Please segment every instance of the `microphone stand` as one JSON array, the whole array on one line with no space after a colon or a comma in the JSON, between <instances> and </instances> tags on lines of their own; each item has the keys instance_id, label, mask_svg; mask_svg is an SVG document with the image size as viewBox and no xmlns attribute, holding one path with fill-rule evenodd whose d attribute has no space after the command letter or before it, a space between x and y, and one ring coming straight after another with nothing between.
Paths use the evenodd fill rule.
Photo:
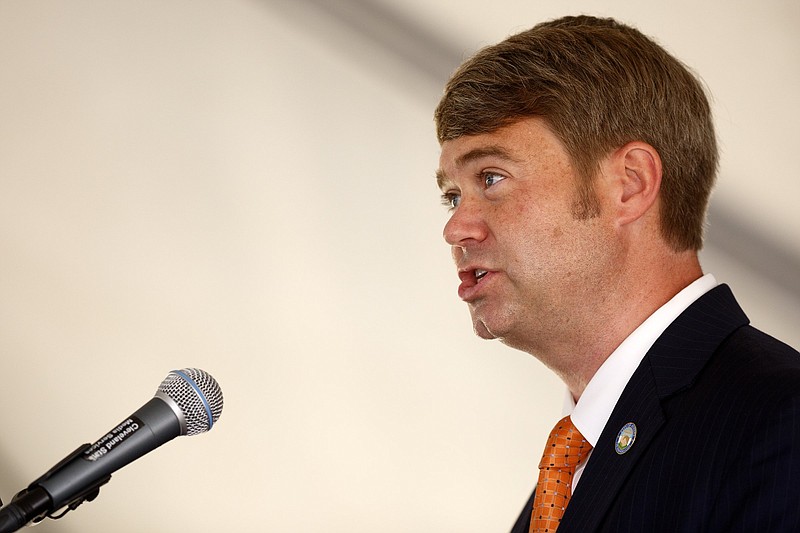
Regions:
<instances>
[{"instance_id":1,"label":"microphone stand","mask_svg":"<svg viewBox=\"0 0 800 533\"><path fill-rule=\"evenodd\" d=\"M0 509L0 533L11 533L23 527L29 522L39 523L46 518L57 519L61 518L68 512L75 509L83 503L92 501L98 496L100 487L108 482L111 478L110 474L100 480L77 495L64 506L64 511L59 514L53 514L57 509L50 510L53 504L50 494L38 484L48 479L64 465L82 454L93 445L87 443L82 445L23 490L16 494L6 507Z\"/></svg>"}]
</instances>

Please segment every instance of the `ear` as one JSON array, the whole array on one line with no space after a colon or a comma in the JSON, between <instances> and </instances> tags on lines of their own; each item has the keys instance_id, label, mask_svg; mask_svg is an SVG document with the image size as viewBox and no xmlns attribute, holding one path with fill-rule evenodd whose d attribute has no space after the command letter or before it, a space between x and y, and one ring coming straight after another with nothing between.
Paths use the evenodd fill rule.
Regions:
<instances>
[{"instance_id":1,"label":"ear","mask_svg":"<svg viewBox=\"0 0 800 533\"><path fill-rule=\"evenodd\" d=\"M655 148L648 144L640 141L633 141L616 150L610 157L611 191L617 220L620 225L626 225L639 219L653 209L659 194L662 176L662 165L660 156Z\"/></svg>"}]
</instances>

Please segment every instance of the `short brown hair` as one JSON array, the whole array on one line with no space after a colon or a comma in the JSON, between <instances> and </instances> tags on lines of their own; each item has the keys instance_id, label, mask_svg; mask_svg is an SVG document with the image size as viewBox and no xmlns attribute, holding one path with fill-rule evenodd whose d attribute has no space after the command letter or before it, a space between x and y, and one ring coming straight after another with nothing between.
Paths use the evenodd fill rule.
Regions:
<instances>
[{"instance_id":1,"label":"short brown hair","mask_svg":"<svg viewBox=\"0 0 800 533\"><path fill-rule=\"evenodd\" d=\"M538 116L544 119L566 148L582 180L576 216L587 217L597 215L598 209L592 185L600 160L611 151L631 141L643 141L654 147L661 156L663 167L661 194L661 232L667 243L677 251L701 248L706 206L716 176L718 153L709 102L700 83L687 67L638 30L611 19L577 16L545 22L480 51L457 70L448 83L435 113L439 143L462 136L489 133L525 117Z\"/></svg>"}]
</instances>

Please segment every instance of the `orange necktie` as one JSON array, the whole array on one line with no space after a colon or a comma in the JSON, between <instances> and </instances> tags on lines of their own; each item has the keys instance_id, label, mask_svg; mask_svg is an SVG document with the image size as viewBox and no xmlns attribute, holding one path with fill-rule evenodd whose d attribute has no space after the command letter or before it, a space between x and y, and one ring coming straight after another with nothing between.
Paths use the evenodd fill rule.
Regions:
<instances>
[{"instance_id":1,"label":"orange necktie","mask_svg":"<svg viewBox=\"0 0 800 533\"><path fill-rule=\"evenodd\" d=\"M568 415L558 422L551 432L539 465L540 472L536 489L529 532L533 533L556 532L572 493L572 480L576 467L585 460L592 448L572 423Z\"/></svg>"}]
</instances>

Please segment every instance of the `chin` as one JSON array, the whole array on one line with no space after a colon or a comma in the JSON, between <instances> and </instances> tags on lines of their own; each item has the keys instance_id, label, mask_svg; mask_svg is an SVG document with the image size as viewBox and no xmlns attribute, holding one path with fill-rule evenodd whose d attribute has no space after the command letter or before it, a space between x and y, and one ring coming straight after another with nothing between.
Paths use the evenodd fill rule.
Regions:
<instances>
[{"instance_id":1,"label":"chin","mask_svg":"<svg viewBox=\"0 0 800 533\"><path fill-rule=\"evenodd\" d=\"M484 322L480 320L474 320L473 327L476 335L481 338L487 340L492 340L497 338L497 335L491 332Z\"/></svg>"}]
</instances>

